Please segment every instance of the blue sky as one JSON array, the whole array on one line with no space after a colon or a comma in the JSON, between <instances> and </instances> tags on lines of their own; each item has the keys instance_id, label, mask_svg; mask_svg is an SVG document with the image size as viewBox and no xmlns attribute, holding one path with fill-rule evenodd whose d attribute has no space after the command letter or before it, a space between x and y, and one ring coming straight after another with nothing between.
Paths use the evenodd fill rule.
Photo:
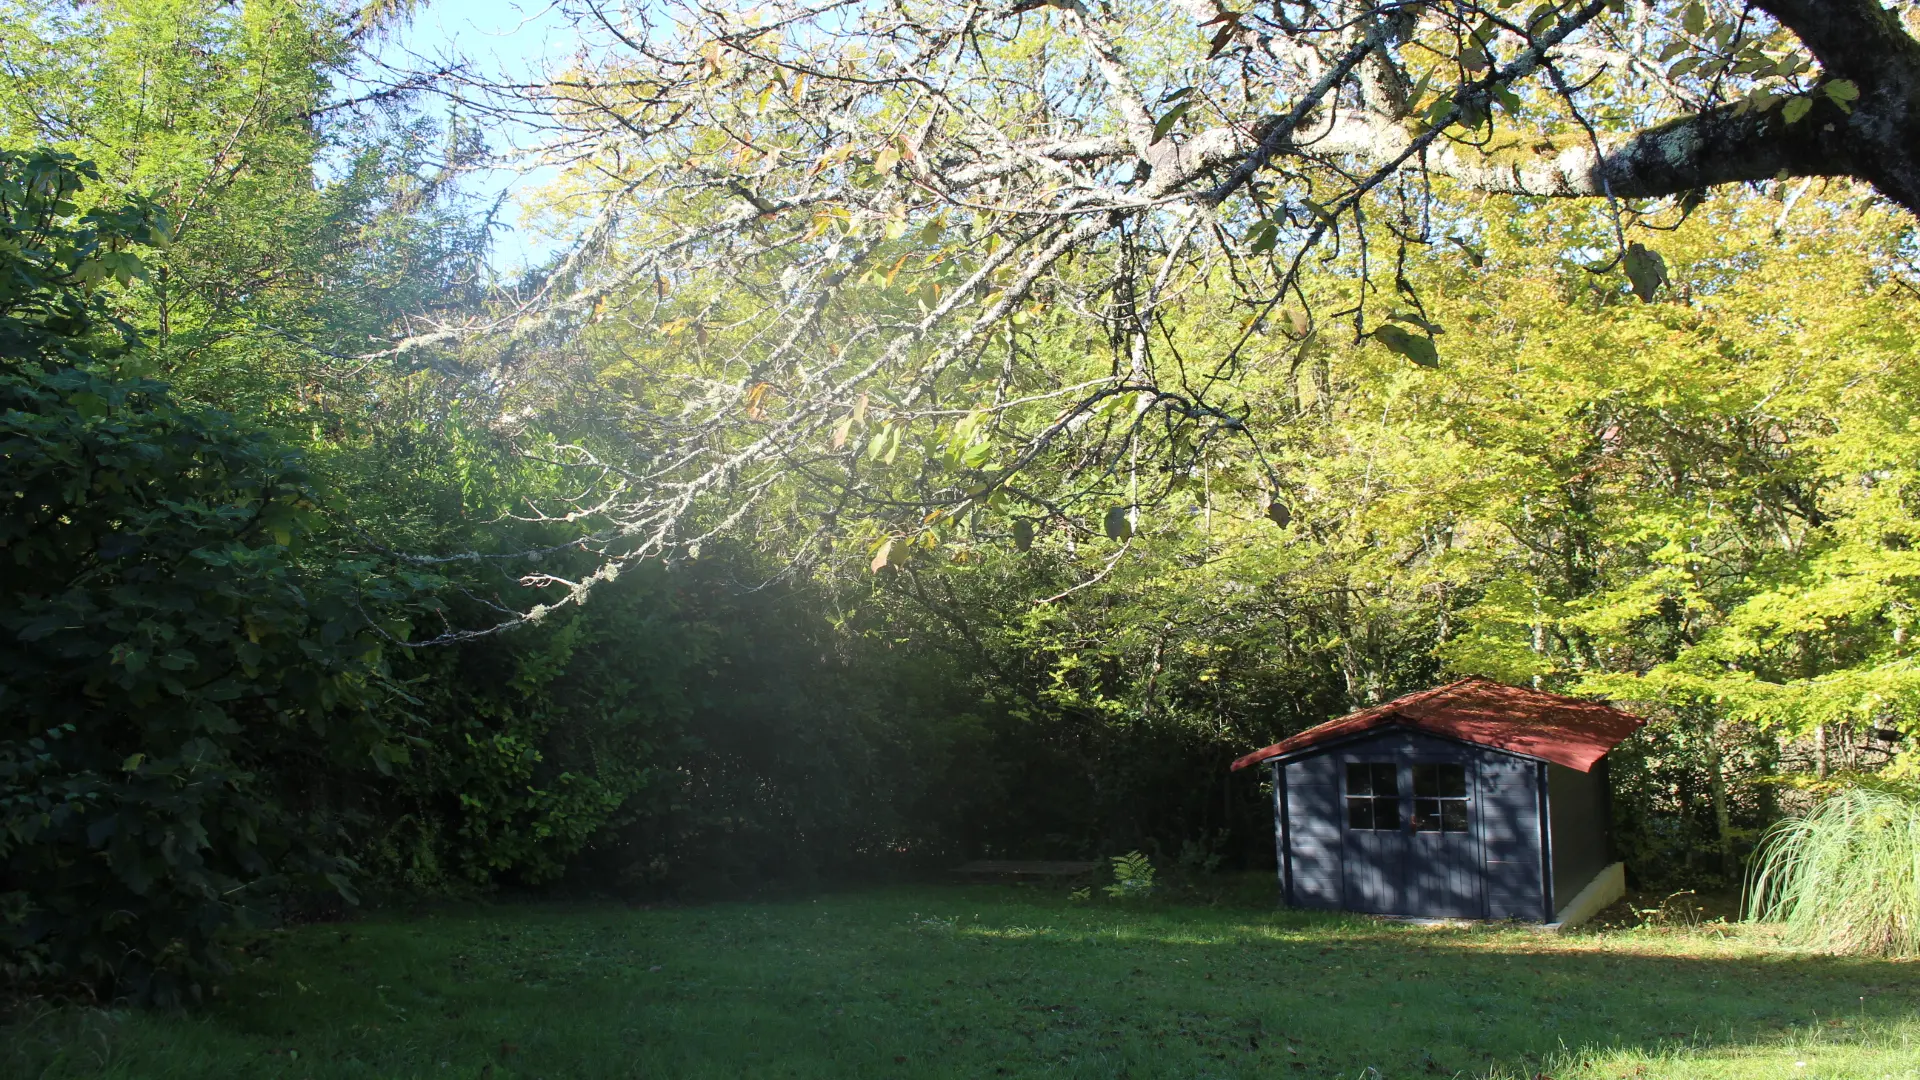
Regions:
<instances>
[{"instance_id":1,"label":"blue sky","mask_svg":"<svg viewBox=\"0 0 1920 1080\"><path fill-rule=\"evenodd\" d=\"M523 74L536 69L545 58L570 54L576 40L567 21L554 12L552 5L534 0L432 0L415 12L410 24L392 36L390 44L429 56L448 51L458 52L487 66L496 66L510 73Z\"/></svg>"},{"instance_id":2,"label":"blue sky","mask_svg":"<svg viewBox=\"0 0 1920 1080\"><path fill-rule=\"evenodd\" d=\"M379 50L382 57L395 65L406 65L413 56L431 63L449 55L463 57L483 73L497 73L516 80L535 76L549 60L566 58L575 51L577 40L569 23L542 0L432 0L416 11L410 23L392 34ZM511 272L546 254L547 247L516 229L496 234L493 264L503 272ZM470 177L467 188L490 201L504 189L510 192L548 179L538 174L521 178L503 172ZM520 218L510 198L502 216L508 225L517 226Z\"/></svg>"}]
</instances>

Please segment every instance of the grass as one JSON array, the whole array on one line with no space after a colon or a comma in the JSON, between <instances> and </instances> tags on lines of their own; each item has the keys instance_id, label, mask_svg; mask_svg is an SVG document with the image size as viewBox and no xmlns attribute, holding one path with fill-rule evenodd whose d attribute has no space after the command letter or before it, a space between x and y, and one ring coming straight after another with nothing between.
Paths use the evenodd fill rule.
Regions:
<instances>
[{"instance_id":1,"label":"grass","mask_svg":"<svg viewBox=\"0 0 1920 1080\"><path fill-rule=\"evenodd\" d=\"M268 936L211 1007L186 1016L71 1009L21 1010L0 1033L0 1073L10 1077L560 1078L565 1077L1420 1077L1920 1077L1920 965L1785 951L1760 928L1714 926L1551 935L1516 927L1423 927L1239 905L1199 906L1082 901L1031 888L970 887L880 890L780 902L649 909L608 906L506 905L300 928Z\"/></svg>"},{"instance_id":2,"label":"grass","mask_svg":"<svg viewBox=\"0 0 1920 1080\"><path fill-rule=\"evenodd\" d=\"M1854 787L1829 796L1804 815L1776 825L1759 853L1751 892L1755 917L1782 923L1787 940L1820 950L1893 956L1920 956L1920 799L1885 791Z\"/></svg>"}]
</instances>

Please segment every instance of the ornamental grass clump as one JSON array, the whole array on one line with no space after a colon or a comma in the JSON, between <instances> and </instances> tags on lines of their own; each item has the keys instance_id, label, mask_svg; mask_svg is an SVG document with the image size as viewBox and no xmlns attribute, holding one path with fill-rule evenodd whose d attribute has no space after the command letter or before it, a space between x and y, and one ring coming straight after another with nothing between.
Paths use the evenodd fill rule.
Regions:
<instances>
[{"instance_id":1,"label":"ornamental grass clump","mask_svg":"<svg viewBox=\"0 0 1920 1080\"><path fill-rule=\"evenodd\" d=\"M1770 832L1755 858L1748 891L1748 917L1783 924L1790 942L1824 951L1884 956L1920 956L1920 799L1887 791L1853 788L1828 797L1803 816L1784 821Z\"/></svg>"}]
</instances>

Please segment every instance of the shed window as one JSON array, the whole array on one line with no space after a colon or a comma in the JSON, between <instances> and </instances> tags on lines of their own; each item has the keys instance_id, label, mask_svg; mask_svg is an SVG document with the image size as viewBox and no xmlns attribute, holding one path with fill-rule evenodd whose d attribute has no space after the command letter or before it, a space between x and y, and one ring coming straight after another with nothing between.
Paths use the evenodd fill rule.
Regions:
<instances>
[{"instance_id":1,"label":"shed window","mask_svg":"<svg viewBox=\"0 0 1920 1080\"><path fill-rule=\"evenodd\" d=\"M1468 831L1467 796L1465 766L1457 764L1415 764L1413 768L1414 828L1419 832L1463 833Z\"/></svg>"},{"instance_id":2,"label":"shed window","mask_svg":"<svg viewBox=\"0 0 1920 1080\"><path fill-rule=\"evenodd\" d=\"M1392 831L1399 829L1399 797L1397 779L1398 767L1391 763L1349 763L1347 767L1347 809L1350 829Z\"/></svg>"}]
</instances>

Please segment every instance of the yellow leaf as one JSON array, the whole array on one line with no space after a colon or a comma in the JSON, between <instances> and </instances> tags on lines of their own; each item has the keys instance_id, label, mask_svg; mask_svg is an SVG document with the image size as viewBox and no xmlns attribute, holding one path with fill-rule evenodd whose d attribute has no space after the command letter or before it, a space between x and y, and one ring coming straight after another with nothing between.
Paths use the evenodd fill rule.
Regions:
<instances>
[{"instance_id":1,"label":"yellow leaf","mask_svg":"<svg viewBox=\"0 0 1920 1080\"><path fill-rule=\"evenodd\" d=\"M746 406L750 413L759 411L763 400L770 387L769 383L763 381L755 384L749 389L746 400Z\"/></svg>"}]
</instances>

